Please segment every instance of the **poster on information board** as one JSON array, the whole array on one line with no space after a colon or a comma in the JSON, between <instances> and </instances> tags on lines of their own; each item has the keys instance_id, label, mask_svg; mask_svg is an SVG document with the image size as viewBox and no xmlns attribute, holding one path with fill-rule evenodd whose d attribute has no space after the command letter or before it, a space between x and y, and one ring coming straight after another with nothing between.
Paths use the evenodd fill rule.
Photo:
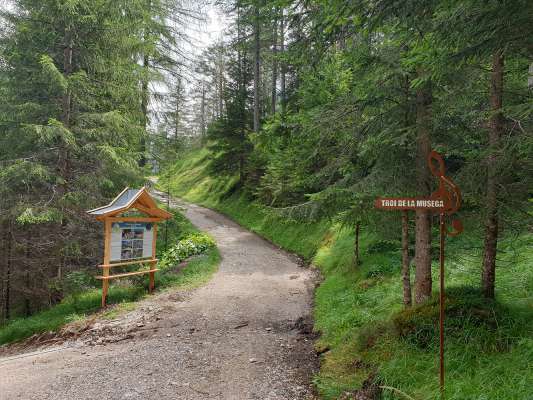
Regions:
<instances>
[{"instance_id":1,"label":"poster on information board","mask_svg":"<svg viewBox=\"0 0 533 400\"><path fill-rule=\"evenodd\" d=\"M153 226L151 223L127 222L118 222L112 224L111 239L111 244L110 261L122 261L139 259L152 257Z\"/></svg>"}]
</instances>

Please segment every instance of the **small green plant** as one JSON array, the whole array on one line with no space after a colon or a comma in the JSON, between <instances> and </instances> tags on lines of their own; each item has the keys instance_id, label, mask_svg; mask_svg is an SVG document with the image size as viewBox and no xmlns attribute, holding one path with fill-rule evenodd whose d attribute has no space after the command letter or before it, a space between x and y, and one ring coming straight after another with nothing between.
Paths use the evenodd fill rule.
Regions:
<instances>
[{"instance_id":1,"label":"small green plant","mask_svg":"<svg viewBox=\"0 0 533 400\"><path fill-rule=\"evenodd\" d=\"M203 233L191 233L186 238L181 240L167 250L164 254L159 264L162 269L171 267L179 263L192 256L204 253L206 250L215 246L214 240L209 236Z\"/></svg>"},{"instance_id":2,"label":"small green plant","mask_svg":"<svg viewBox=\"0 0 533 400\"><path fill-rule=\"evenodd\" d=\"M387 252L398 251L400 246L400 245L397 241L385 240L376 240L369 244L366 250L367 254L377 254Z\"/></svg>"}]
</instances>

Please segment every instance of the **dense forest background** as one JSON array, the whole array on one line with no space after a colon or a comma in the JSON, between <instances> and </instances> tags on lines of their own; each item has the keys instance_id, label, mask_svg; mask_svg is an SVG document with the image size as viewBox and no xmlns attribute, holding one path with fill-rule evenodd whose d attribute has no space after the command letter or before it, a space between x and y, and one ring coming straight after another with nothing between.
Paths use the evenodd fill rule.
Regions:
<instances>
[{"instance_id":1,"label":"dense forest background","mask_svg":"<svg viewBox=\"0 0 533 400\"><path fill-rule=\"evenodd\" d=\"M380 195L428 196L436 186L425 161L431 148L444 154L449 174L465 193L462 215L483 254L479 283L486 297L494 298L498 240L531 229L533 78L532 49L533 5L528 1L472 1L269 1L239 1L224 5L233 20L225 42L211 46L202 65L217 110L204 138L213 155L211 166L214 175L239 175L230 192L238 190L281 214L307 221L333 217L358 230L371 229L388 238L400 238L400 224L395 216L374 212L373 199ZM414 301L421 304L431 296L432 227L435 221L427 212L418 211L415 220ZM408 274L412 255L407 237L404 246L404 273ZM409 277L405 276L405 304L411 304Z\"/></svg>"},{"instance_id":2,"label":"dense forest background","mask_svg":"<svg viewBox=\"0 0 533 400\"><path fill-rule=\"evenodd\" d=\"M184 68L186 57L184 46L191 41L186 26L200 26L203 16L201 4L167 0L101 0L65 1L17 0L5 4L0 15L0 227L0 322L19 316L28 316L61 300L73 281L81 281L77 271L92 271L101 256L101 227L85 214L86 210L105 204L125 187L142 185L151 168L145 162L156 157L157 135L152 135L159 120L170 124L180 101L179 84L187 72ZM174 149L176 140L168 140L164 147L168 155Z\"/></svg>"}]
</instances>

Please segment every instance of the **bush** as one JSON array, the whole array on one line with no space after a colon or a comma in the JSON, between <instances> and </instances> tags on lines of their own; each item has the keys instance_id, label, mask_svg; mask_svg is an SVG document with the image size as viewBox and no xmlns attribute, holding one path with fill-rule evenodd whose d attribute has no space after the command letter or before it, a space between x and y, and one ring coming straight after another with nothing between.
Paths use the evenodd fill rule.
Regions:
<instances>
[{"instance_id":1,"label":"bush","mask_svg":"<svg viewBox=\"0 0 533 400\"><path fill-rule=\"evenodd\" d=\"M203 233L191 233L186 238L181 240L167 250L164 254L159 265L162 268L167 268L175 265L194 255L201 254L206 251L206 250L215 246L214 240L209 236Z\"/></svg>"},{"instance_id":2,"label":"bush","mask_svg":"<svg viewBox=\"0 0 533 400\"><path fill-rule=\"evenodd\" d=\"M389 252L398 251L401 245L396 241L388 240L376 240L368 245L367 250L367 254L376 254Z\"/></svg>"},{"instance_id":3,"label":"bush","mask_svg":"<svg viewBox=\"0 0 533 400\"><path fill-rule=\"evenodd\" d=\"M484 298L480 289L465 286L449 288L446 298L446 320L445 327L446 335L449 339L461 342L463 346L477 344L479 351L487 352L494 351L500 352L509 350L511 346L516 340L516 330L520 322L513 311L495 301ZM439 307L438 296L434 296L430 301L422 305L401 311L393 319L395 335L423 349L433 347L438 344L438 335ZM482 337L482 341L473 340Z\"/></svg>"},{"instance_id":4,"label":"bush","mask_svg":"<svg viewBox=\"0 0 533 400\"><path fill-rule=\"evenodd\" d=\"M65 275L63 282L63 288L65 296L72 295L77 295L92 288L96 287L96 281L93 276L84 271L73 271Z\"/></svg>"}]
</instances>

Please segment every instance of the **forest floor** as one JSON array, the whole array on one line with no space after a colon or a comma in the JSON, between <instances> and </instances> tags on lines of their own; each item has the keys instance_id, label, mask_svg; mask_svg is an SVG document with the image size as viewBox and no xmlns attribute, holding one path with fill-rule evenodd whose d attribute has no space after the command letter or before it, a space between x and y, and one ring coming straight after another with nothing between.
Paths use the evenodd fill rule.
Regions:
<instances>
[{"instance_id":1,"label":"forest floor","mask_svg":"<svg viewBox=\"0 0 533 400\"><path fill-rule=\"evenodd\" d=\"M99 317L91 323L91 327L60 346L36 349L33 353L15 354L0 359L0 399L224 399L314 399L311 380L318 367L318 359L313 347L311 312L316 275L312 269L302 268L298 259L283 251L214 211L194 205L182 203L186 215L196 226L214 236L222 257L219 270L208 284L192 291L170 290L149 297L138 303L134 310L122 313L112 320Z\"/></svg>"}]
</instances>

